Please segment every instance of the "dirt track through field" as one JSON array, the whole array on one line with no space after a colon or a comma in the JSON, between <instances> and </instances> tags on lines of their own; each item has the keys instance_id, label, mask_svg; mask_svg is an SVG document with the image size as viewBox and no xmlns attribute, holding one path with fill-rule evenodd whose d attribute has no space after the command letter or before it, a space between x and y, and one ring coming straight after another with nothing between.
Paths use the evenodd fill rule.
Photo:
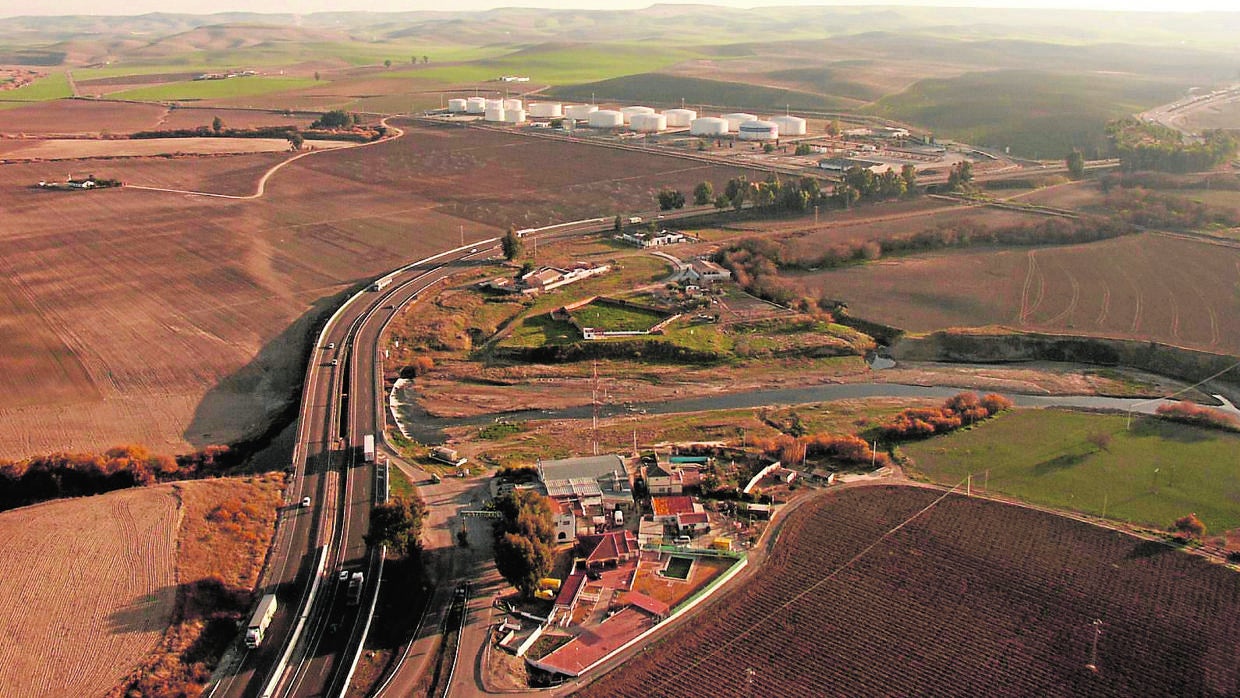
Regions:
<instances>
[{"instance_id":1,"label":"dirt track through field","mask_svg":"<svg viewBox=\"0 0 1240 698\"><path fill-rule=\"evenodd\" d=\"M397 139L404 135L404 131L398 128L389 126L386 117L381 123L395 133L392 137L346 147L320 150L308 150L291 157L270 167L259 179L254 193L247 195L234 195L208 192L135 185L129 185L129 188L150 191L191 195L236 200L252 200L262 198L266 192L266 186L271 177L284 167L311 155L338 149L353 149L365 147Z\"/></svg>"},{"instance_id":2,"label":"dirt track through field","mask_svg":"<svg viewBox=\"0 0 1240 698\"><path fill-rule=\"evenodd\" d=\"M119 681L156 646L170 620L176 595L175 558L179 503L170 486L128 490L89 498L57 501L0 514L0 557L6 561L5 581L0 584L0 638L0 695L26 698L100 695Z\"/></svg>"}]
</instances>

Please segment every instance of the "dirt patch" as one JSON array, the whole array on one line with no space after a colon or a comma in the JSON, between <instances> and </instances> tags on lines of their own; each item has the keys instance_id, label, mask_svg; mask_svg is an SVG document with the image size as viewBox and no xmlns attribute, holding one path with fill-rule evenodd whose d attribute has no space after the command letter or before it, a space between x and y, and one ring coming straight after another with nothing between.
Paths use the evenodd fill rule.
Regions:
<instances>
[{"instance_id":1,"label":"dirt patch","mask_svg":"<svg viewBox=\"0 0 1240 698\"><path fill-rule=\"evenodd\" d=\"M0 694L30 696L101 695L135 667L158 643L173 614L177 590L174 570L179 509L173 486L159 486L27 507L0 514L0 556L10 573L8 582L0 586L0 604L7 610L0 617L0 631L6 639L0 646Z\"/></svg>"},{"instance_id":2,"label":"dirt patch","mask_svg":"<svg viewBox=\"0 0 1240 698\"><path fill-rule=\"evenodd\" d=\"M0 156L7 160L62 160L96 158L135 157L170 155L210 155L223 154L285 152L290 150L289 140L274 138L163 138L159 139L117 140L58 139L44 140L0 141ZM318 151L354 145L341 141L311 141L310 146Z\"/></svg>"},{"instance_id":3,"label":"dirt patch","mask_svg":"<svg viewBox=\"0 0 1240 698\"><path fill-rule=\"evenodd\" d=\"M163 105L64 99L36 103L11 109L0 110L0 134L80 134L124 133L155 128L167 110Z\"/></svg>"}]
</instances>

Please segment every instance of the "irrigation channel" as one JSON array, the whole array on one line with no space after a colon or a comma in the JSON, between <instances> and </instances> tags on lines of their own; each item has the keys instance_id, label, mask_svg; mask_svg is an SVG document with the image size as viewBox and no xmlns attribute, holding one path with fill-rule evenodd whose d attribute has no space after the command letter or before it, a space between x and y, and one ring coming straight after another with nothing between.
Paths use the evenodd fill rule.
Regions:
<instances>
[{"instance_id":1,"label":"irrigation channel","mask_svg":"<svg viewBox=\"0 0 1240 698\"><path fill-rule=\"evenodd\" d=\"M858 383L813 385L796 388L783 388L650 403L616 404L600 404L598 414L602 418L635 414L671 414L780 405L796 405L848 399L890 397L923 398L947 398L971 388L922 386L893 383ZM390 402L404 435L423 443L442 443L445 429L460 426L480 426L502 419L510 421L591 419L594 411L592 404L554 410L526 410L484 414L463 418L442 418L431 416L417 404L416 391L411 383L400 381L393 391ZM1160 405L1172 401L1159 398L1123 398L1077 395L1036 395L995 391L974 391L979 392L999 392L1021 407L1064 407L1094 409L1152 415ZM1240 410L1223 396L1214 395L1221 405L1218 409L1240 416Z\"/></svg>"}]
</instances>

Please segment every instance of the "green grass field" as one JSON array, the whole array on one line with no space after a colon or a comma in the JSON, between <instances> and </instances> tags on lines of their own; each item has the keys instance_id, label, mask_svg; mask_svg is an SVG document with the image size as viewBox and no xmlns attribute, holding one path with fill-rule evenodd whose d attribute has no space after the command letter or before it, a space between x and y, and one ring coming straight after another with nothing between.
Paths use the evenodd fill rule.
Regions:
<instances>
[{"instance_id":1,"label":"green grass field","mask_svg":"<svg viewBox=\"0 0 1240 698\"><path fill-rule=\"evenodd\" d=\"M1045 409L1013 411L968 430L907 445L902 450L915 461L914 470L933 481L954 486L972 472L974 487L983 487L987 481L990 490L1034 503L1096 515L1121 520L1166 529L1179 517L1194 511L1215 534L1240 527L1240 436L1151 418L1133 417L1131 429L1125 429L1126 416ZM1093 443L1108 441L1104 449Z\"/></svg>"},{"instance_id":2,"label":"green grass field","mask_svg":"<svg viewBox=\"0 0 1240 698\"><path fill-rule=\"evenodd\" d=\"M276 77L248 76L219 80L186 81L141 88L110 94L110 98L144 101L201 100L230 98L263 95L299 89L325 83L311 79Z\"/></svg>"},{"instance_id":3,"label":"green grass field","mask_svg":"<svg viewBox=\"0 0 1240 698\"><path fill-rule=\"evenodd\" d=\"M572 311L573 318L584 327L591 327L608 331L643 331L649 329L663 319L663 315L647 311L642 309L595 302Z\"/></svg>"},{"instance_id":4,"label":"green grass field","mask_svg":"<svg viewBox=\"0 0 1240 698\"><path fill-rule=\"evenodd\" d=\"M604 47L574 46L547 49L539 48L517 52L498 58L486 59L459 65L436 67L433 58L430 67L409 71L408 75L449 83L465 83L487 81L509 74L529 76L532 83L561 85L581 83L640 73L651 72L697 56L689 50L661 45L625 44L610 44Z\"/></svg>"},{"instance_id":5,"label":"green grass field","mask_svg":"<svg viewBox=\"0 0 1240 698\"><path fill-rule=\"evenodd\" d=\"M72 93L66 75L62 72L56 72L17 89L0 92L0 100L18 102L32 102L45 101L71 97Z\"/></svg>"},{"instance_id":6,"label":"green grass field","mask_svg":"<svg viewBox=\"0 0 1240 698\"><path fill-rule=\"evenodd\" d=\"M1104 130L1106 121L1175 99L1186 86L1172 81L1113 75L1070 75L1028 70L1002 70L966 74L955 78L923 80L902 93L881 99L867 111L931 129L939 137L957 139L976 145L999 148L1010 147L1013 154L1030 157L1063 158L1075 146L1090 154L1106 145Z\"/></svg>"}]
</instances>

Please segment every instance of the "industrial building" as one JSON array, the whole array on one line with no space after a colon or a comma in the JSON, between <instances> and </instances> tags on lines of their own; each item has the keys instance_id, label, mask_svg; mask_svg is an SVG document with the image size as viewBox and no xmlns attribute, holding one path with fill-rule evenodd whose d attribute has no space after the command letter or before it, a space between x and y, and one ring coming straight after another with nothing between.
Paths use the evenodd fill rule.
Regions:
<instances>
[{"instance_id":1,"label":"industrial building","mask_svg":"<svg viewBox=\"0 0 1240 698\"><path fill-rule=\"evenodd\" d=\"M666 125L671 128L684 127L690 126L692 121L697 118L697 112L689 109L678 108L665 110L662 115L666 118Z\"/></svg>"},{"instance_id":2,"label":"industrial building","mask_svg":"<svg viewBox=\"0 0 1240 698\"><path fill-rule=\"evenodd\" d=\"M588 114L587 120L589 128L618 128L623 126L625 122L624 116L620 111L612 110L597 110Z\"/></svg>"},{"instance_id":3,"label":"industrial building","mask_svg":"<svg viewBox=\"0 0 1240 698\"><path fill-rule=\"evenodd\" d=\"M738 132L741 124L750 121L756 121L758 117L753 114L738 112L734 113L725 114L721 117L727 122L729 132Z\"/></svg>"},{"instance_id":4,"label":"industrial building","mask_svg":"<svg viewBox=\"0 0 1240 698\"><path fill-rule=\"evenodd\" d=\"M744 141L769 141L779 139L779 128L777 124L769 121L754 120L744 122L739 125L738 132L738 139Z\"/></svg>"},{"instance_id":5,"label":"industrial building","mask_svg":"<svg viewBox=\"0 0 1240 698\"><path fill-rule=\"evenodd\" d=\"M649 107L641 106L628 106L620 109L620 112L623 116L623 123L626 125L630 124L633 116L640 114L654 114L655 110Z\"/></svg>"},{"instance_id":6,"label":"industrial building","mask_svg":"<svg viewBox=\"0 0 1240 698\"><path fill-rule=\"evenodd\" d=\"M531 117L542 118L559 118L564 116L563 105L557 102L531 102L528 106L528 113Z\"/></svg>"},{"instance_id":7,"label":"industrial building","mask_svg":"<svg viewBox=\"0 0 1240 698\"><path fill-rule=\"evenodd\" d=\"M716 117L703 117L694 119L690 123L690 134L704 136L722 136L729 133L729 124L725 119Z\"/></svg>"},{"instance_id":8,"label":"industrial building","mask_svg":"<svg viewBox=\"0 0 1240 698\"><path fill-rule=\"evenodd\" d=\"M665 115L652 113L638 113L631 116L630 127L635 131L649 133L656 133L667 129L667 120Z\"/></svg>"},{"instance_id":9,"label":"industrial building","mask_svg":"<svg viewBox=\"0 0 1240 698\"><path fill-rule=\"evenodd\" d=\"M591 104L583 104L579 105L569 105L564 108L564 114L567 118L575 120L584 120L588 119L589 115L598 111L598 106Z\"/></svg>"},{"instance_id":10,"label":"industrial building","mask_svg":"<svg viewBox=\"0 0 1240 698\"><path fill-rule=\"evenodd\" d=\"M806 120L799 117L788 115L779 115L770 119L770 122L776 124L780 135L785 136L800 136L806 134Z\"/></svg>"}]
</instances>

